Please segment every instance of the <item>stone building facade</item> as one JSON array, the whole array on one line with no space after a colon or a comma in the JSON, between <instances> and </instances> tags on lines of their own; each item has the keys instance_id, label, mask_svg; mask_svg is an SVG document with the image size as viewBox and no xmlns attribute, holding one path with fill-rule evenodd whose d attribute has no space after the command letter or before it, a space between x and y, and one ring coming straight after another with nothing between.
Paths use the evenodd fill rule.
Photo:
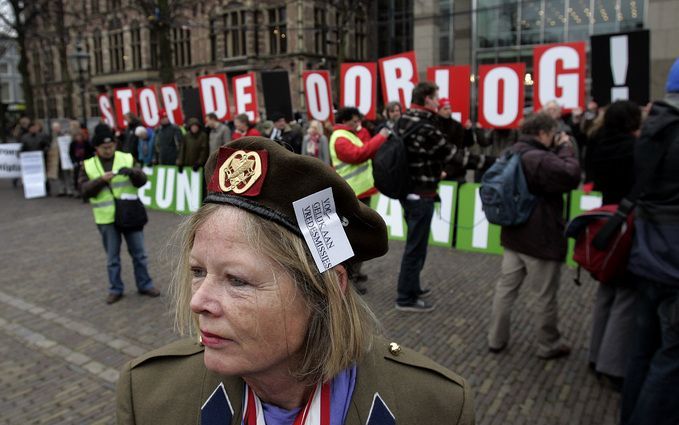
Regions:
<instances>
[{"instance_id":1,"label":"stone building facade","mask_svg":"<svg viewBox=\"0 0 679 425\"><path fill-rule=\"evenodd\" d=\"M375 58L374 46L369 43L371 27L367 19L373 12L369 1L289 1L278 0L262 1L250 0L234 1L214 0L171 2L178 5L171 27L175 81L181 92L195 90L197 76L224 72L229 78L248 71L285 70L289 73L293 109L304 109L304 97L301 89L302 71L312 69L328 69L333 77L337 76L338 61L364 61ZM64 5L64 21L69 40L67 53L72 55L78 42L82 43L89 56L89 68L86 74L87 110L91 117L98 116L97 95L121 87L137 87L160 84L157 43L148 21L156 18L146 15L134 0L61 0ZM55 33L54 20L44 19L34 28L29 47L30 66L37 116L64 117L64 97L71 96L74 111L80 111L80 93L76 70L70 65L73 90L66 94L65 75L60 68L58 43L56 38L40 36ZM357 8L347 11L347 3L358 4Z\"/></svg>"}]
</instances>

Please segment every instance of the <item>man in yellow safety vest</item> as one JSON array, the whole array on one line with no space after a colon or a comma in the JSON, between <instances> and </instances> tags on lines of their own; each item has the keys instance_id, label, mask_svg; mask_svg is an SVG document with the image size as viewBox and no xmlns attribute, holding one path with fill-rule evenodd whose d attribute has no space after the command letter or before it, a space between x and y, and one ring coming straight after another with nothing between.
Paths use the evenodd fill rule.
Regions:
<instances>
[{"instance_id":1,"label":"man in yellow safety vest","mask_svg":"<svg viewBox=\"0 0 679 425\"><path fill-rule=\"evenodd\" d=\"M377 193L372 176L372 159L380 147L389 137L390 130L383 128L374 137L363 140L356 134L361 122L361 115L358 109L354 107L339 108L335 115L336 124L330 139L329 146L332 164L339 175L344 178L354 191L359 200L369 206L371 196ZM361 273L361 263L357 263L352 273L351 279L359 293L363 294L368 291L363 284L367 279L367 275Z\"/></svg>"},{"instance_id":2,"label":"man in yellow safety vest","mask_svg":"<svg viewBox=\"0 0 679 425\"><path fill-rule=\"evenodd\" d=\"M134 160L132 154L116 151L116 143L107 135L94 137L93 143L96 152L95 156L84 161L79 178L80 185L84 198L89 200L92 207L95 222L101 235L107 255L107 266L109 282L109 293L106 299L107 304L112 304L122 299L124 287L121 277L120 250L123 235L132 258L137 289L140 294L156 298L160 293L154 286L147 267L147 256L144 248L143 227L136 229L122 231L115 226L115 199L132 199L137 197L137 189L146 183L147 178L142 169L134 168Z\"/></svg>"}]
</instances>

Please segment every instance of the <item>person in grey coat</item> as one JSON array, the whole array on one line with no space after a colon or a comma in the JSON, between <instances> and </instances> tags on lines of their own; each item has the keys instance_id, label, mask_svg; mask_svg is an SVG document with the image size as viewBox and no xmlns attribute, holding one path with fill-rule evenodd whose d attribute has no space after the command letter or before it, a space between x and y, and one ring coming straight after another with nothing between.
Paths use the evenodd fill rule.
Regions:
<instances>
[{"instance_id":1,"label":"person in grey coat","mask_svg":"<svg viewBox=\"0 0 679 425\"><path fill-rule=\"evenodd\" d=\"M214 113L209 113L206 117L206 126L210 129L209 138L209 153L213 152L231 140L231 132L227 125L222 123Z\"/></svg>"}]
</instances>

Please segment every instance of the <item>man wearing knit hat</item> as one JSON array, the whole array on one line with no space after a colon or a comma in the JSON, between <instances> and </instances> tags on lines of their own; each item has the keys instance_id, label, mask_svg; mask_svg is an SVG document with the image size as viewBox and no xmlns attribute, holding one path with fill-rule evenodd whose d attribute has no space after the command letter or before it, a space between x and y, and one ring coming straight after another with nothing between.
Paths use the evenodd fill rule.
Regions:
<instances>
[{"instance_id":1,"label":"man wearing knit hat","mask_svg":"<svg viewBox=\"0 0 679 425\"><path fill-rule=\"evenodd\" d=\"M637 300L636 341L625 378L621 408L621 424L675 424L679 423L679 337L679 172L679 66L678 58L670 69L666 85L666 95L663 101L654 101L635 149L635 176L645 184L636 204L635 232L628 266L638 290Z\"/></svg>"}]
</instances>

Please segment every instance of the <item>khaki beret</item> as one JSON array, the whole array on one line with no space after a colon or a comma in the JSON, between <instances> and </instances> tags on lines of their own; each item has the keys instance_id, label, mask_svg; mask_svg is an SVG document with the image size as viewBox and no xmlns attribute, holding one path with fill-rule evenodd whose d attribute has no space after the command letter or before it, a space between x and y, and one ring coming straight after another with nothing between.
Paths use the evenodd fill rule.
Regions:
<instances>
[{"instance_id":1,"label":"khaki beret","mask_svg":"<svg viewBox=\"0 0 679 425\"><path fill-rule=\"evenodd\" d=\"M229 143L212 153L205 166L205 178L209 189L205 203L227 204L240 208L281 225L301 237L302 233L297 223L293 202L331 187L337 212L355 256L349 261L364 261L384 255L388 250L388 245L386 225L379 214L359 201L353 190L335 170L316 158L291 152L272 140L261 137L243 137Z\"/></svg>"}]
</instances>

